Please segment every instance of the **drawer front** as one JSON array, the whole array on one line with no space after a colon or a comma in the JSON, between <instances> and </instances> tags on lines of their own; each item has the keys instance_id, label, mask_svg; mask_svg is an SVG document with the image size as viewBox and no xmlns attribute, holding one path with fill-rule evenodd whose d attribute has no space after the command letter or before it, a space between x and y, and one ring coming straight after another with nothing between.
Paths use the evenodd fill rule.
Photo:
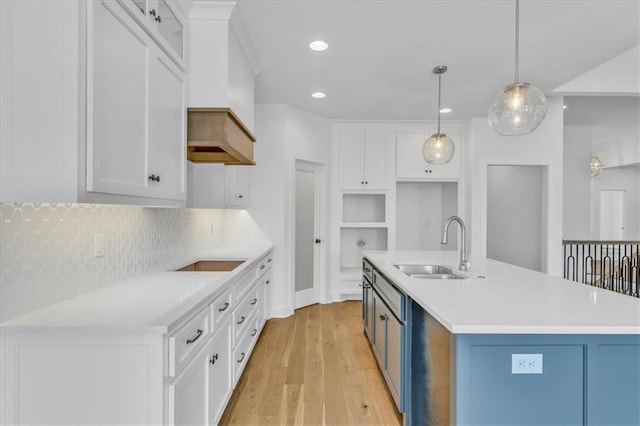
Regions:
<instances>
[{"instance_id":1,"label":"drawer front","mask_svg":"<svg viewBox=\"0 0 640 426\"><path fill-rule=\"evenodd\" d=\"M373 286L389 306L390 310L402 321L406 320L403 314L403 301L404 295L398 290L381 275L376 271L374 269L374 277Z\"/></svg>"},{"instance_id":2,"label":"drawer front","mask_svg":"<svg viewBox=\"0 0 640 426\"><path fill-rule=\"evenodd\" d=\"M248 361L250 355L250 351L254 341L257 337L257 329L253 336L253 325L250 330L247 328L245 333L241 334L239 342L234 350L234 355L232 359L234 375L234 383L237 383L239 377ZM246 321L250 324L255 324L255 316Z\"/></svg>"},{"instance_id":3,"label":"drawer front","mask_svg":"<svg viewBox=\"0 0 640 426\"><path fill-rule=\"evenodd\" d=\"M244 276L237 282L233 286L233 298L234 306L238 306L240 302L245 296L250 289L252 285L256 282L257 274L257 267L254 267Z\"/></svg>"},{"instance_id":4,"label":"drawer front","mask_svg":"<svg viewBox=\"0 0 640 426\"><path fill-rule=\"evenodd\" d=\"M259 303L259 291L258 293L259 286L254 286L240 303L233 315L234 341L235 345L240 340L240 336L247 327L249 327L250 322L249 320L252 315L255 317L254 312L256 314Z\"/></svg>"},{"instance_id":5,"label":"drawer front","mask_svg":"<svg viewBox=\"0 0 640 426\"><path fill-rule=\"evenodd\" d=\"M193 318L186 324L169 337L169 375L174 376L185 366L206 342L207 338L210 333L210 324L209 309L204 309Z\"/></svg>"},{"instance_id":6,"label":"drawer front","mask_svg":"<svg viewBox=\"0 0 640 426\"><path fill-rule=\"evenodd\" d=\"M232 289L233 288L229 287L218 297L210 304L211 315L213 322L212 332L216 331L218 326L228 318L232 317L233 305L233 294Z\"/></svg>"},{"instance_id":7,"label":"drawer front","mask_svg":"<svg viewBox=\"0 0 640 426\"><path fill-rule=\"evenodd\" d=\"M262 275L263 274L268 270L269 270L273 262L272 257L270 252L269 254L260 260L257 267L257 272L258 276Z\"/></svg>"}]
</instances>

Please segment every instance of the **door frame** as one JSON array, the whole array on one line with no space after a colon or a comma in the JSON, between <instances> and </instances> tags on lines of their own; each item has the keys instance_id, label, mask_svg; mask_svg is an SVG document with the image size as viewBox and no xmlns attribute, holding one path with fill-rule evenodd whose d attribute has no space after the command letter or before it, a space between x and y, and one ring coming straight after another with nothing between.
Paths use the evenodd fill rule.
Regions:
<instances>
[{"instance_id":1,"label":"door frame","mask_svg":"<svg viewBox=\"0 0 640 426\"><path fill-rule=\"evenodd\" d=\"M311 294L302 297L316 298L314 302L323 303L327 303L326 288L326 255L328 244L326 231L327 229L326 219L327 221L326 170L326 165L319 163L296 159L293 172L291 212L293 220L289 223L289 240L291 249L290 260L292 266L290 269L290 278L291 282L290 299L292 310L296 310L295 269L295 247L296 241L295 237L296 217L295 199L296 171L305 171L314 173L314 208L315 212L314 225L315 238L320 238L322 242L314 247L314 288L306 291Z\"/></svg>"}]
</instances>

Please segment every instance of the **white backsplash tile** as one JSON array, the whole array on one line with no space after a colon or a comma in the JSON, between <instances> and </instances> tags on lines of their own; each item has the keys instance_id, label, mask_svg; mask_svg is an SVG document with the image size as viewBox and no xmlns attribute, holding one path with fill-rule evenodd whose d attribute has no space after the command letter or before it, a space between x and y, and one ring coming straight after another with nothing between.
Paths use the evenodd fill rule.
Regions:
<instances>
[{"instance_id":1,"label":"white backsplash tile","mask_svg":"<svg viewBox=\"0 0 640 426\"><path fill-rule=\"evenodd\" d=\"M215 247L223 244L225 224L225 209L179 209L93 204L12 203L0 205L0 323L13 318L134 275L161 270L178 261L195 256L204 249ZM94 258L94 235L104 235L105 257Z\"/></svg>"}]
</instances>

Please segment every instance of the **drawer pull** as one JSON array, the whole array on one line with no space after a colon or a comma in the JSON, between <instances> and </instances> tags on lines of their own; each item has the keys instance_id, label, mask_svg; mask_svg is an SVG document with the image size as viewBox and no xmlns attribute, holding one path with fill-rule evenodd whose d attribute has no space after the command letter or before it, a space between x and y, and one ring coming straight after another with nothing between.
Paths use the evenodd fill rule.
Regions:
<instances>
[{"instance_id":1,"label":"drawer pull","mask_svg":"<svg viewBox=\"0 0 640 426\"><path fill-rule=\"evenodd\" d=\"M243 323L245 320L246 319L245 316L242 316L238 322L237 323L238 325Z\"/></svg>"},{"instance_id":2,"label":"drawer pull","mask_svg":"<svg viewBox=\"0 0 640 426\"><path fill-rule=\"evenodd\" d=\"M224 306L221 308L219 308L219 312L222 312L229 308L229 302L225 302Z\"/></svg>"},{"instance_id":3,"label":"drawer pull","mask_svg":"<svg viewBox=\"0 0 640 426\"><path fill-rule=\"evenodd\" d=\"M266 267L263 263L261 266L260 264L260 270L264 269Z\"/></svg>"},{"instance_id":4,"label":"drawer pull","mask_svg":"<svg viewBox=\"0 0 640 426\"><path fill-rule=\"evenodd\" d=\"M379 317L380 320L383 321L387 320L387 316L383 314L382 313Z\"/></svg>"},{"instance_id":5,"label":"drawer pull","mask_svg":"<svg viewBox=\"0 0 640 426\"><path fill-rule=\"evenodd\" d=\"M218 360L219 356L217 353L213 355L209 361L211 365L214 365L217 360Z\"/></svg>"},{"instance_id":6,"label":"drawer pull","mask_svg":"<svg viewBox=\"0 0 640 426\"><path fill-rule=\"evenodd\" d=\"M237 363L241 363L244 359L246 355L244 351L243 353L242 351L241 356L239 360L237 360Z\"/></svg>"},{"instance_id":7,"label":"drawer pull","mask_svg":"<svg viewBox=\"0 0 640 426\"><path fill-rule=\"evenodd\" d=\"M256 304L258 299L256 298L255 297L251 303L251 305L255 305Z\"/></svg>"},{"instance_id":8,"label":"drawer pull","mask_svg":"<svg viewBox=\"0 0 640 426\"><path fill-rule=\"evenodd\" d=\"M364 271L368 273L372 272L371 271L371 268L364 268Z\"/></svg>"},{"instance_id":9,"label":"drawer pull","mask_svg":"<svg viewBox=\"0 0 640 426\"><path fill-rule=\"evenodd\" d=\"M265 284L268 284L266 285L270 284L270 280L266 280Z\"/></svg>"},{"instance_id":10,"label":"drawer pull","mask_svg":"<svg viewBox=\"0 0 640 426\"><path fill-rule=\"evenodd\" d=\"M187 339L186 342L188 344L194 343L196 341L200 338L203 332L203 330L198 328L197 333L192 339Z\"/></svg>"},{"instance_id":11,"label":"drawer pull","mask_svg":"<svg viewBox=\"0 0 640 426\"><path fill-rule=\"evenodd\" d=\"M251 336L255 336L257 333L257 329L254 328L253 332L252 332Z\"/></svg>"},{"instance_id":12,"label":"drawer pull","mask_svg":"<svg viewBox=\"0 0 640 426\"><path fill-rule=\"evenodd\" d=\"M271 263L272 261L272 260L270 257L267 261L267 263Z\"/></svg>"}]
</instances>

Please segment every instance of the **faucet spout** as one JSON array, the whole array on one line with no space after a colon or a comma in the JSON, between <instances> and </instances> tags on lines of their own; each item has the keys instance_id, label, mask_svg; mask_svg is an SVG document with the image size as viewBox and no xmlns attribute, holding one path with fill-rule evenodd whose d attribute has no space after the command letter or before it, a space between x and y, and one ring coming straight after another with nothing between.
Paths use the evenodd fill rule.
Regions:
<instances>
[{"instance_id":1,"label":"faucet spout","mask_svg":"<svg viewBox=\"0 0 640 426\"><path fill-rule=\"evenodd\" d=\"M443 228L443 232L441 242L441 244L448 244L448 229L450 224L455 221L460 225L461 231L461 241L460 260L459 269L465 271L469 271L470 263L468 257L468 253L466 249L466 229L465 225L463 221L460 217L456 216L450 216L446 222Z\"/></svg>"}]
</instances>

